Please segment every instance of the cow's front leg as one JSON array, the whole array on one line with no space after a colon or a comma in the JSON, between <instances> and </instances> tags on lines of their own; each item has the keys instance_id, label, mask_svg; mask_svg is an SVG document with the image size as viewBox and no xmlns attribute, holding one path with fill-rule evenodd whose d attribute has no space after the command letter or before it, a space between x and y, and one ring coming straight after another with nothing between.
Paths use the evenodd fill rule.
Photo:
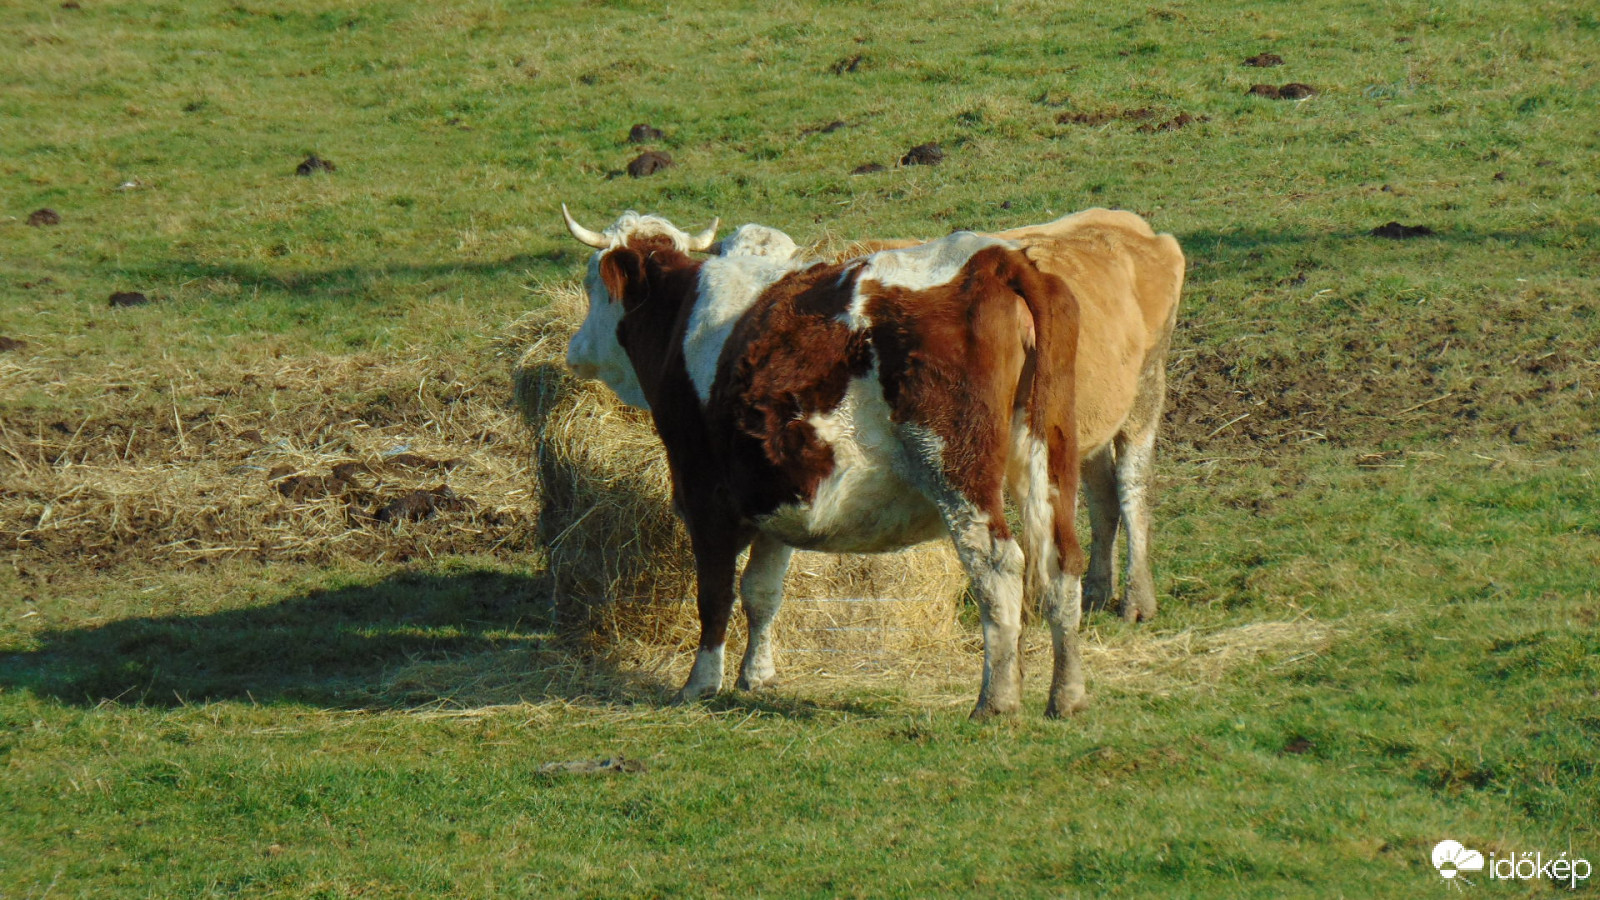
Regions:
<instances>
[{"instance_id":1,"label":"cow's front leg","mask_svg":"<svg viewBox=\"0 0 1600 900\"><path fill-rule=\"evenodd\" d=\"M775 673L771 635L771 627L782 602L783 581L792 555L792 548L766 535L759 535L754 540L740 583L740 594L748 625L748 640L737 685L740 690L756 690L771 680Z\"/></svg>"},{"instance_id":2,"label":"cow's front leg","mask_svg":"<svg viewBox=\"0 0 1600 900\"><path fill-rule=\"evenodd\" d=\"M696 558L698 611L701 627L701 637L695 661L687 682L674 698L675 705L690 702L718 693L721 688L724 670L724 653L727 629L735 597L734 580L738 552L743 548L741 542L731 535L713 534L692 538Z\"/></svg>"}]
</instances>

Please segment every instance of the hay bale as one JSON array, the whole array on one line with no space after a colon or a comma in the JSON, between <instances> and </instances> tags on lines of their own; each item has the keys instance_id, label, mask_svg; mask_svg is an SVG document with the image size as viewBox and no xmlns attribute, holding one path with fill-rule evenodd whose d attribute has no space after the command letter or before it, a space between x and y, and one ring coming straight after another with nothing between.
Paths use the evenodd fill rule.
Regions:
<instances>
[{"instance_id":1,"label":"hay bale","mask_svg":"<svg viewBox=\"0 0 1600 900\"><path fill-rule=\"evenodd\" d=\"M623 406L605 386L573 377L564 364L566 346L580 324L588 302L578 282L537 288L547 304L516 325L527 345L514 369L516 405L532 431L541 508L536 535L546 549L552 604L565 630L577 631L602 644L639 644L665 649L693 647L698 638L693 557L686 533L671 507L671 482L664 452L647 413ZM934 542L893 554L857 555L796 552L786 583L786 602L777 624L780 648L877 654L957 639L956 607L966 579L948 543Z\"/></svg>"}]
</instances>

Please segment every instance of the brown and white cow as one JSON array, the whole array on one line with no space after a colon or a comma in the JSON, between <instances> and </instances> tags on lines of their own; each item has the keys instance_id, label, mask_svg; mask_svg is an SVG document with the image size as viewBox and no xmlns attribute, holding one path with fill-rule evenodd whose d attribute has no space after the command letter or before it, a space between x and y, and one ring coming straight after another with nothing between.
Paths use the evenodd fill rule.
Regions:
<instances>
[{"instance_id":1,"label":"brown and white cow","mask_svg":"<svg viewBox=\"0 0 1600 900\"><path fill-rule=\"evenodd\" d=\"M1116 592L1115 539L1120 525L1126 536L1124 591L1119 611L1129 621L1154 617L1157 605L1150 565L1150 521L1148 491L1152 475L1155 439L1165 395L1165 365L1186 265L1179 244L1169 235L1157 235L1144 219L1130 212L1091 208L1044 224L998 232L992 236L1016 242L1040 270L1063 279L1079 304L1080 326L1076 369L1078 444L1083 460L1082 474L1091 524L1090 559L1083 592L1086 609L1109 606ZM790 258L796 253L794 241L774 228L746 224L725 239L714 251ZM914 247L922 240L865 240L852 245L855 253Z\"/></svg>"},{"instance_id":2,"label":"brown and white cow","mask_svg":"<svg viewBox=\"0 0 1600 900\"><path fill-rule=\"evenodd\" d=\"M1015 712L1021 705L1021 606L1025 592L1035 597L1051 622L1055 657L1047 716L1068 715L1086 701L1078 638L1082 558L1073 519L1079 468L1074 400L1079 308L1062 281L1033 264L1014 242L969 233L840 263L808 263L744 252L698 261L687 253L709 245L711 232L692 238L663 219L628 212L599 234L565 216L571 234L595 249L587 276L589 315L569 346L568 363L577 374L603 379L623 400L649 408L672 470L676 506L686 524L696 558L701 639L694 667L677 699L692 700L721 689L726 631L734 600L737 556L751 549L739 586L750 634L737 686L756 689L773 676L771 629L792 548L842 552L885 552L947 534L953 540L980 607L984 639L983 679L974 717ZM1024 510L1022 540L1013 535L1003 512L1008 488Z\"/></svg>"}]
</instances>

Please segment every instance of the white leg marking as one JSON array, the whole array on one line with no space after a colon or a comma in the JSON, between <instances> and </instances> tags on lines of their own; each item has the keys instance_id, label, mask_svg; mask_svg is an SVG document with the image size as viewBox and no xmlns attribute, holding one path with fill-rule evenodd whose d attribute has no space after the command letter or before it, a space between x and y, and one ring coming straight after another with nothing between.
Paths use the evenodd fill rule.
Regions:
<instances>
[{"instance_id":1,"label":"white leg marking","mask_svg":"<svg viewBox=\"0 0 1600 900\"><path fill-rule=\"evenodd\" d=\"M687 703L706 697L714 695L720 691L723 678L725 645L721 645L709 650L701 648L698 652L688 680L673 700L675 704Z\"/></svg>"},{"instance_id":2,"label":"white leg marking","mask_svg":"<svg viewBox=\"0 0 1600 900\"><path fill-rule=\"evenodd\" d=\"M1150 428L1143 434L1117 440L1117 480L1121 511L1127 539L1125 569L1125 595L1122 606L1122 615L1128 620L1149 619L1156 614L1156 601L1149 561L1149 524L1148 491L1154 460L1155 428Z\"/></svg>"},{"instance_id":3,"label":"white leg marking","mask_svg":"<svg viewBox=\"0 0 1600 900\"><path fill-rule=\"evenodd\" d=\"M1062 570L1059 549L1054 540L1055 502L1059 497L1059 490L1049 471L1047 446L1024 430L1016 444L1025 457L1024 495L1021 499L1024 540L1028 555L1026 564L1029 599L1043 612L1051 626L1054 657L1050 695L1045 715L1052 717L1062 716L1084 707L1086 695L1078 631L1081 618L1082 586L1079 578Z\"/></svg>"},{"instance_id":4,"label":"white leg marking","mask_svg":"<svg viewBox=\"0 0 1600 900\"><path fill-rule=\"evenodd\" d=\"M782 603L783 582L792 554L792 548L764 534L755 539L740 582L740 594L748 625L748 641L736 687L742 690L757 690L773 678L775 671L770 629Z\"/></svg>"},{"instance_id":5,"label":"white leg marking","mask_svg":"<svg viewBox=\"0 0 1600 900\"><path fill-rule=\"evenodd\" d=\"M987 515L965 501L953 504L947 516L957 552L968 574L979 605L984 639L984 658L982 684L973 718L1015 713L1021 706L1021 672L1020 645L1024 555L1016 540L996 538L990 529Z\"/></svg>"}]
</instances>

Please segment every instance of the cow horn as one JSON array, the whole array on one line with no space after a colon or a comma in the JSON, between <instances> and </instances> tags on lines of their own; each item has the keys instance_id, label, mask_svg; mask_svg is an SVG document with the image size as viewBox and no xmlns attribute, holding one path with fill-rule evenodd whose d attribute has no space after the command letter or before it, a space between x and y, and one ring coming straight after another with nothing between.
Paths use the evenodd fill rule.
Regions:
<instances>
[{"instance_id":1,"label":"cow horn","mask_svg":"<svg viewBox=\"0 0 1600 900\"><path fill-rule=\"evenodd\" d=\"M598 249L608 249L612 243L602 234L590 230L578 224L570 214L564 202L561 207L565 222L571 234L579 241L591 247Z\"/></svg>"},{"instance_id":2,"label":"cow horn","mask_svg":"<svg viewBox=\"0 0 1600 900\"><path fill-rule=\"evenodd\" d=\"M688 246L691 251L702 252L710 248L715 240L717 229L720 222L720 217L714 219L708 228L699 234L691 238Z\"/></svg>"}]
</instances>

